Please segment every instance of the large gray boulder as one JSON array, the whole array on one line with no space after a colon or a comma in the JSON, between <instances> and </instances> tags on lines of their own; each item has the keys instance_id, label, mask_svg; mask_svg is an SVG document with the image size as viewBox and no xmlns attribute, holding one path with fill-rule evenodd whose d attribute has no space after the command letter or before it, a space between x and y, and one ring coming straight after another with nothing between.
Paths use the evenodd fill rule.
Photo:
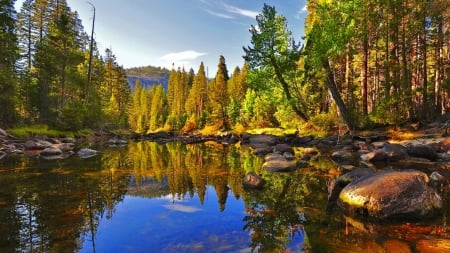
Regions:
<instances>
[{"instance_id":1,"label":"large gray boulder","mask_svg":"<svg viewBox=\"0 0 450 253\"><path fill-rule=\"evenodd\" d=\"M442 200L435 190L428 185L429 179L425 173L418 171L410 170L408 171L388 171L376 173L370 176L363 177L350 183L343 189L339 195L338 205L348 211L362 214L368 216L381 219L393 218L406 219L418 219L426 217L433 214L437 211L441 211L442 207Z\"/></svg>"}]
</instances>

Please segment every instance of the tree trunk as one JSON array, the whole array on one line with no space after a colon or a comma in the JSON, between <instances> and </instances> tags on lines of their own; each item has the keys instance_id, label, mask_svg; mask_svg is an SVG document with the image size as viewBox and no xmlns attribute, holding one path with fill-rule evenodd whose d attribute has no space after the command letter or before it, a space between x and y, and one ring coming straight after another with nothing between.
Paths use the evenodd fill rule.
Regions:
<instances>
[{"instance_id":1,"label":"tree trunk","mask_svg":"<svg viewBox=\"0 0 450 253\"><path fill-rule=\"evenodd\" d=\"M275 59L271 59L272 63L272 64L274 67L275 73L278 80L281 83L282 87L287 99L291 105L294 111L299 117L305 121L308 121L309 119L307 115L296 105L291 103L292 99L292 96L290 92L288 83L287 82L282 75L282 74L277 64Z\"/></svg>"},{"instance_id":2,"label":"tree trunk","mask_svg":"<svg viewBox=\"0 0 450 253\"><path fill-rule=\"evenodd\" d=\"M331 94L333 99L334 100L343 119L345 124L346 124L350 131L353 131L355 127L353 124L344 102L343 101L340 95L335 82L334 75L331 69L328 59L327 59L323 62L327 77L326 83L327 87Z\"/></svg>"},{"instance_id":3,"label":"tree trunk","mask_svg":"<svg viewBox=\"0 0 450 253\"><path fill-rule=\"evenodd\" d=\"M369 48L369 44L368 37L366 34L363 39L363 66L362 71L363 69L362 82L362 91L363 115L366 116L368 115L368 68Z\"/></svg>"}]
</instances>

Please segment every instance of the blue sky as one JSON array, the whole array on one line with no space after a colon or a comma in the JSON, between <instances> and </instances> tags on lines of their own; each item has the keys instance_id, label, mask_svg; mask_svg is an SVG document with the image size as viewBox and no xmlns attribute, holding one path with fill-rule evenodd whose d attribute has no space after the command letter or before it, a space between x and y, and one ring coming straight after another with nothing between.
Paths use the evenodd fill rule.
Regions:
<instances>
[{"instance_id":1,"label":"blue sky","mask_svg":"<svg viewBox=\"0 0 450 253\"><path fill-rule=\"evenodd\" d=\"M303 35L306 0L188 0L89 0L96 7L95 38L102 53L107 48L111 48L117 59L118 63L126 68L141 66L159 66L171 69L173 62L176 68L183 67L188 71L191 67L197 72L199 65L203 61L210 77L214 78L220 54L225 57L228 70L231 74L235 67L243 65L243 52L242 47L250 45L250 38L249 27L256 24L255 16L262 10L264 3L274 6L278 12L287 18L289 27L298 42ZM93 11L87 0L66 0L72 11L78 12L86 31L90 34ZM18 0L15 7L19 10L23 0Z\"/></svg>"}]
</instances>

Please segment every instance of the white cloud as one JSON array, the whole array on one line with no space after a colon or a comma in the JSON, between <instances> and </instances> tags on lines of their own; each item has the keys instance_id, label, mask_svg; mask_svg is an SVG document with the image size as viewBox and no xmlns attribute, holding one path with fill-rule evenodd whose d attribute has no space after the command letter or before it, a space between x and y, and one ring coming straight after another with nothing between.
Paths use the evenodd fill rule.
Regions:
<instances>
[{"instance_id":1,"label":"white cloud","mask_svg":"<svg viewBox=\"0 0 450 253\"><path fill-rule=\"evenodd\" d=\"M186 50L186 51L170 53L165 55L159 58L164 62L160 65L162 65L166 68L170 69L175 68L183 68L187 71L191 68L195 69L195 63L193 61L202 56L207 55L207 53L198 52L194 50Z\"/></svg>"},{"instance_id":2,"label":"white cloud","mask_svg":"<svg viewBox=\"0 0 450 253\"><path fill-rule=\"evenodd\" d=\"M229 5L224 3L225 10L230 13L236 14L242 16L252 18L256 18L256 16L260 13L250 10L243 9L235 6Z\"/></svg>"},{"instance_id":3,"label":"white cloud","mask_svg":"<svg viewBox=\"0 0 450 253\"><path fill-rule=\"evenodd\" d=\"M215 1L217 2L202 0L199 1L206 6L208 7L203 10L212 15L216 17L227 19L234 19L238 17L239 16L244 17L248 17L254 19L260 13L250 10L244 9L231 5L225 3L221 1Z\"/></svg>"},{"instance_id":4,"label":"white cloud","mask_svg":"<svg viewBox=\"0 0 450 253\"><path fill-rule=\"evenodd\" d=\"M198 51L192 50L186 50L186 51L171 53L165 55L161 57L162 60L170 62L178 62L183 61L194 60L201 56L206 55L206 53L196 52Z\"/></svg>"},{"instance_id":5,"label":"white cloud","mask_svg":"<svg viewBox=\"0 0 450 253\"><path fill-rule=\"evenodd\" d=\"M307 5L305 5L301 10L301 12L307 12Z\"/></svg>"},{"instance_id":6,"label":"white cloud","mask_svg":"<svg viewBox=\"0 0 450 253\"><path fill-rule=\"evenodd\" d=\"M211 10L207 9L205 11L212 15L220 18L228 19L232 19L234 18L230 15L228 15L224 13L215 12Z\"/></svg>"}]
</instances>

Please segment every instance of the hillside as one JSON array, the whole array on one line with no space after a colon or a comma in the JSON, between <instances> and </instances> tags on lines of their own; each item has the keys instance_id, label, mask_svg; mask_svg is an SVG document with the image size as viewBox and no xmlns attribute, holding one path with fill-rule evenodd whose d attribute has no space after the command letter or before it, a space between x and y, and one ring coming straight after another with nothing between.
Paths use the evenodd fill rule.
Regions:
<instances>
[{"instance_id":1,"label":"hillside","mask_svg":"<svg viewBox=\"0 0 450 253\"><path fill-rule=\"evenodd\" d=\"M161 84L165 90L167 90L168 80L170 71L167 69L159 67L146 66L144 67L138 67L126 69L127 76L129 85L130 85L132 91L134 91L135 84L137 79L140 79L141 83L141 86L147 89L151 89L151 86Z\"/></svg>"}]
</instances>

